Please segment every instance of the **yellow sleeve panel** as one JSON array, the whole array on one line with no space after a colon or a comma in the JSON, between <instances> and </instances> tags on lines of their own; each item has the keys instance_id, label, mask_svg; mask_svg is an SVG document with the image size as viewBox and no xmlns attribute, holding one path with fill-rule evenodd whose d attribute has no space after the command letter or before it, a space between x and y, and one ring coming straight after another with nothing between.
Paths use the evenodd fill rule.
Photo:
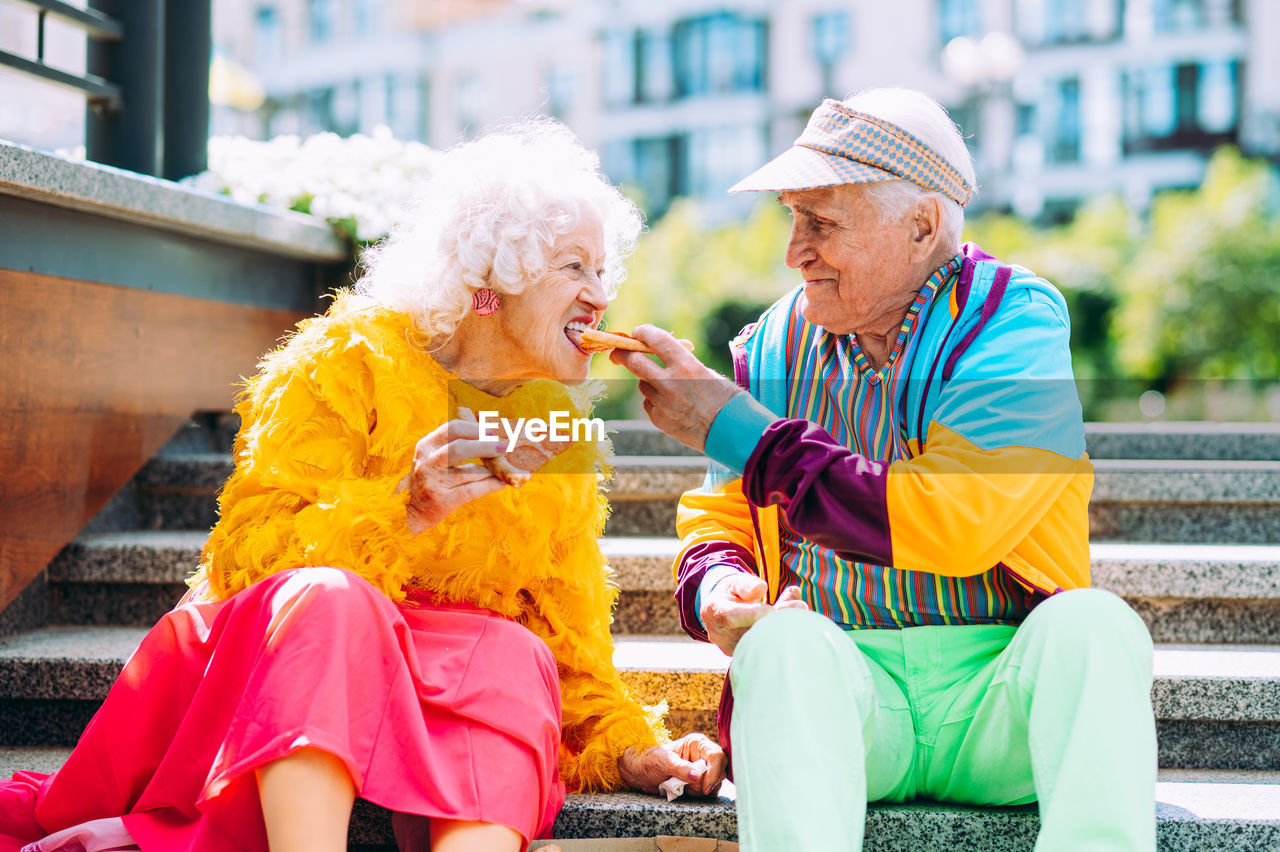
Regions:
<instances>
[{"instance_id":1,"label":"yellow sleeve panel","mask_svg":"<svg viewBox=\"0 0 1280 852\"><path fill-rule=\"evenodd\" d=\"M1002 562L1027 586L1046 591L1083 587L1089 585L1088 500L1092 488L1093 466L1086 455L1074 460L1047 450L1023 447L983 450L936 421L929 428L926 453L891 464L885 484L894 568L960 577L977 575Z\"/></svg>"},{"instance_id":2,"label":"yellow sleeve panel","mask_svg":"<svg viewBox=\"0 0 1280 852\"><path fill-rule=\"evenodd\" d=\"M606 568L550 578L533 588L528 612L521 621L546 641L558 663L562 701L561 775L569 789L587 793L621 789L617 760L630 747L640 752L671 739L662 721L666 706L644 707L630 694L614 664L609 615L620 591ZM580 536L565 554L566 561L574 565L604 564L595 536Z\"/></svg>"},{"instance_id":3,"label":"yellow sleeve panel","mask_svg":"<svg viewBox=\"0 0 1280 852\"><path fill-rule=\"evenodd\" d=\"M735 478L716 490L705 485L701 488L685 492L680 499L677 509L676 528L681 541L681 550L673 566L680 566L686 551L695 544L710 542L725 542L739 546L759 557L749 506L742 490L741 478Z\"/></svg>"}]
</instances>

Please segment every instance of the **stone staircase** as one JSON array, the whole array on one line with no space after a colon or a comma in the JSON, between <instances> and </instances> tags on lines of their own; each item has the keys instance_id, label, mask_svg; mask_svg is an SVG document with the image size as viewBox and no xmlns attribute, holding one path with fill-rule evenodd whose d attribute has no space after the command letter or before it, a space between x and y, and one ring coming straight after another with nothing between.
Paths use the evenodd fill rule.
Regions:
<instances>
[{"instance_id":1,"label":"stone staircase","mask_svg":"<svg viewBox=\"0 0 1280 852\"><path fill-rule=\"evenodd\" d=\"M1158 827L1161 850L1280 850L1280 427L1273 424L1089 424L1088 441L1098 469L1091 514L1094 583L1125 597L1146 620L1157 643L1153 700L1159 735ZM19 768L49 771L59 766L147 627L177 600L215 515L214 493L230 473L231 418L209 414L197 418L127 485L0 620L0 706L0 778ZM675 503L681 492L700 483L706 461L642 423L617 421L617 476L610 490L614 511L602 544L623 590L615 621L616 660L632 688L646 701L667 700L672 731L714 730L720 683L728 661L714 648L684 638L671 599ZM962 849L1031 849L1037 828L1036 808L981 809L919 803L869 808L866 850L925 852ZM556 825L558 838L594 838L668 834L736 838L732 789L717 802L673 802L632 794L571 796ZM352 820L351 849L393 849L387 814L360 802Z\"/></svg>"}]
</instances>

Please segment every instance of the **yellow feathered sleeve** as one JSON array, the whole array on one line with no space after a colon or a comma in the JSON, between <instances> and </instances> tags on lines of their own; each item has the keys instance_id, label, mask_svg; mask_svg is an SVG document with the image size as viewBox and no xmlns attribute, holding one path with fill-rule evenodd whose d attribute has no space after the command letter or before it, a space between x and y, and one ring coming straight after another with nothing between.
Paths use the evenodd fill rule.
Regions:
<instances>
[{"instance_id":1,"label":"yellow feathered sleeve","mask_svg":"<svg viewBox=\"0 0 1280 852\"><path fill-rule=\"evenodd\" d=\"M622 787L616 760L629 747L641 752L671 739L661 719L666 706L644 707L629 693L612 661L611 615L619 591L608 571L594 535L588 532L565 543L563 575L547 579L533 589L526 625L546 641L558 663L561 682L562 716L561 777L572 791L589 792L615 790Z\"/></svg>"},{"instance_id":2,"label":"yellow feathered sleeve","mask_svg":"<svg viewBox=\"0 0 1280 852\"><path fill-rule=\"evenodd\" d=\"M414 567L403 543L409 535L405 518L408 495L397 490L412 460L412 442L384 454L378 417L396 417L396 409L409 406L411 400L376 399L369 343L358 335L330 335L315 326L326 318L304 325L290 343L265 358L259 375L249 381L236 409L243 422L233 450L237 468L220 495L220 519L205 546L200 569L215 596L223 599L278 571L303 565L325 565L347 569L362 576L394 601L402 600Z\"/></svg>"}]
</instances>

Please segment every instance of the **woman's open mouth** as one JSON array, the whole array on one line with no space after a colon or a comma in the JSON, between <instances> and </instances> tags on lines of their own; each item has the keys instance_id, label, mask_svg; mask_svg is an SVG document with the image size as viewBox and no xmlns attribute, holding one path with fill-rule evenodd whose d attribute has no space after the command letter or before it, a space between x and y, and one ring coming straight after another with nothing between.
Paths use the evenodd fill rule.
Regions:
<instances>
[{"instance_id":1,"label":"woman's open mouth","mask_svg":"<svg viewBox=\"0 0 1280 852\"><path fill-rule=\"evenodd\" d=\"M564 334L579 352L588 356L592 353L583 349L581 345L581 335L583 331L595 327L591 324L578 321L573 321L566 324Z\"/></svg>"}]
</instances>

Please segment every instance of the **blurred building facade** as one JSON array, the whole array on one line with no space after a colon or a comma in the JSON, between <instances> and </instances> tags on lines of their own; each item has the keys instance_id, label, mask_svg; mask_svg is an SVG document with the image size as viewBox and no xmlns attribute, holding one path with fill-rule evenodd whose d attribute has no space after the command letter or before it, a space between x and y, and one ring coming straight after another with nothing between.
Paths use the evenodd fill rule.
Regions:
<instances>
[{"instance_id":1,"label":"blurred building facade","mask_svg":"<svg viewBox=\"0 0 1280 852\"><path fill-rule=\"evenodd\" d=\"M1197 185L1213 147L1237 143L1249 154L1280 158L1280 53L1270 47L1280 34L1280 4L1272 0L897 0L735 0L292 0L214 0L215 69L226 90L216 97L212 132L259 137L330 130L346 135L387 124L397 136L444 148L513 116L537 112L558 116L599 152L611 176L634 190L654 216L678 196L696 196L727 204L725 188L794 140L816 101L870 86L901 85L925 90L948 106L975 152L981 189L974 208L1011 210L1031 218L1058 220L1095 193L1118 190L1141 208L1157 190Z\"/></svg>"}]
</instances>

